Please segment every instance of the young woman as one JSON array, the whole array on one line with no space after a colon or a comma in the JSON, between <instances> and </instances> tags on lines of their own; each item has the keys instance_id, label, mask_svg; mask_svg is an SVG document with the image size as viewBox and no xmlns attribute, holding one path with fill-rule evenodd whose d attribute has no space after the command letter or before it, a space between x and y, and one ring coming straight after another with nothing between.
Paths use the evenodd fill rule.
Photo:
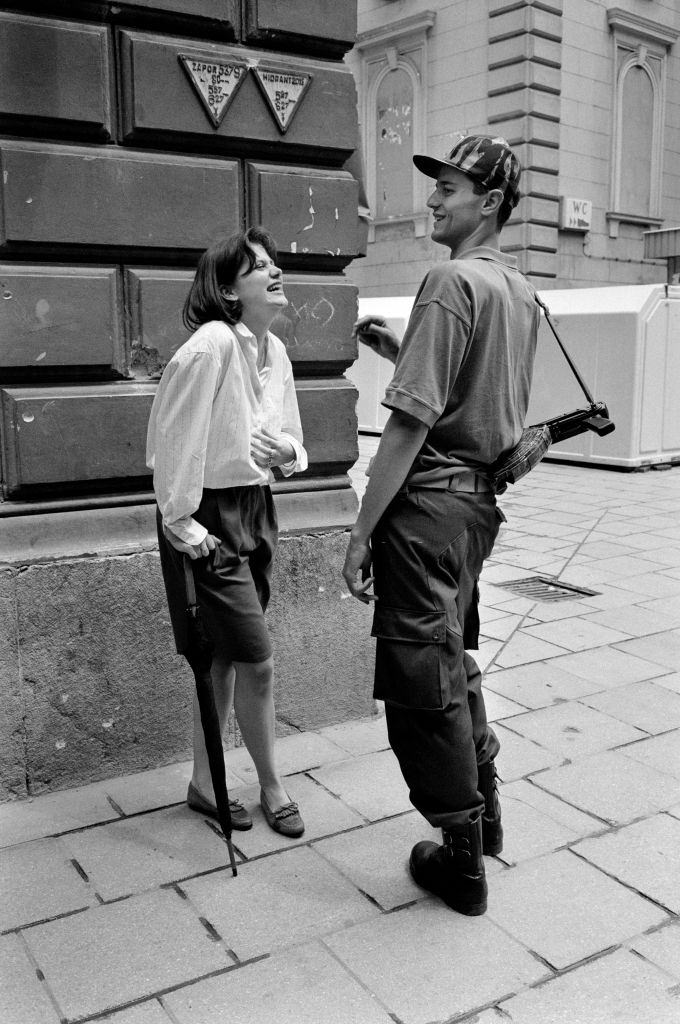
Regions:
<instances>
[{"instance_id":1,"label":"young woman","mask_svg":"<svg viewBox=\"0 0 680 1024\"><path fill-rule=\"evenodd\" d=\"M277 521L269 484L275 466L286 476L307 467L291 366L282 342L268 330L276 314L287 305L273 238L260 228L250 228L212 246L201 257L184 309L184 324L196 332L177 351L164 370L152 408L148 431L147 462L154 471L154 488L157 499L161 561L177 649L182 654L186 643L186 596L182 555L193 558L197 598L215 648L211 674L223 729L233 704L240 731L256 768L261 789L260 802L268 824L283 835L298 836L305 830L298 808L285 791L274 760L275 727L272 647L263 615L269 599L272 564L277 542ZM194 697L194 769L187 796L189 807L216 817L215 801L197 703ZM230 801L233 828L248 829L253 825L249 812L237 801Z\"/></svg>"}]
</instances>

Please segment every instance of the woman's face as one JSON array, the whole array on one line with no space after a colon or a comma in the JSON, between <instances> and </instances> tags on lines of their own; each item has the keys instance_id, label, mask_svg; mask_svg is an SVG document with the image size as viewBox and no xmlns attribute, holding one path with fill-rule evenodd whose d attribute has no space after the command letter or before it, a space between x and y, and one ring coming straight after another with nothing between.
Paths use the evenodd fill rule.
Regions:
<instances>
[{"instance_id":1,"label":"woman's face","mask_svg":"<svg viewBox=\"0 0 680 1024\"><path fill-rule=\"evenodd\" d=\"M248 259L243 262L236 278L228 291L241 301L242 308L242 318L247 321L249 316L272 313L289 305L283 290L282 273L261 244L255 244L251 247L256 260L251 271Z\"/></svg>"}]
</instances>

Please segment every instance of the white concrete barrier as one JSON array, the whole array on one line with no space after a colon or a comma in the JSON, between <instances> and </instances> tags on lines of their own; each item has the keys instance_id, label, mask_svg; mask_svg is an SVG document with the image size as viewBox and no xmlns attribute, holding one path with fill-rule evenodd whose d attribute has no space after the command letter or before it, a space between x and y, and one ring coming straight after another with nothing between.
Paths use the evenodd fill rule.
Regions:
<instances>
[{"instance_id":1,"label":"white concrete barrier","mask_svg":"<svg viewBox=\"0 0 680 1024\"><path fill-rule=\"evenodd\" d=\"M629 468L680 461L680 286L650 285L548 291L541 293L562 338L595 400L606 402L617 430L602 439L590 431L552 446L548 458ZM545 320L542 320L527 423L535 423L588 405ZM392 365L361 345L359 358L348 374L359 390L358 413L360 431L381 432L389 413L380 404L392 375ZM403 335L414 298L388 297L359 299L359 315L382 315L399 337Z\"/></svg>"}]
</instances>

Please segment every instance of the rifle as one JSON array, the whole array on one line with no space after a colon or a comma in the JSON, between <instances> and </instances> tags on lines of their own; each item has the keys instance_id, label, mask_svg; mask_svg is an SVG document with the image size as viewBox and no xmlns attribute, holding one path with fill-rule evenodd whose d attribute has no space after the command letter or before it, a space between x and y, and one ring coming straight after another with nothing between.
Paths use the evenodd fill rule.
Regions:
<instances>
[{"instance_id":1,"label":"rifle","mask_svg":"<svg viewBox=\"0 0 680 1024\"><path fill-rule=\"evenodd\" d=\"M594 400L577 367L561 340L553 323L547 306L535 295L536 302L540 306L557 341L589 404L588 408L562 414L546 421L526 427L518 443L491 466L491 476L496 493L503 493L509 483L515 483L538 463L546 453L550 445L590 430L603 437L615 430L615 424L610 420L607 405Z\"/></svg>"},{"instance_id":2,"label":"rifle","mask_svg":"<svg viewBox=\"0 0 680 1024\"><path fill-rule=\"evenodd\" d=\"M548 308L536 294L536 301L543 310L546 320L589 404L589 409L578 409L572 412L562 414L535 426L545 425L549 428L552 444L591 430L599 436L605 436L615 430L615 423L610 420L607 406L603 403L595 401L571 356L566 349L552 321Z\"/></svg>"},{"instance_id":3,"label":"rifle","mask_svg":"<svg viewBox=\"0 0 680 1024\"><path fill-rule=\"evenodd\" d=\"M579 409L569 413L565 413L543 422L549 428L553 444L590 430L594 432L601 437L611 433L615 428L614 422L608 418L609 414L607 406L603 403L597 403L593 402L588 409Z\"/></svg>"}]
</instances>

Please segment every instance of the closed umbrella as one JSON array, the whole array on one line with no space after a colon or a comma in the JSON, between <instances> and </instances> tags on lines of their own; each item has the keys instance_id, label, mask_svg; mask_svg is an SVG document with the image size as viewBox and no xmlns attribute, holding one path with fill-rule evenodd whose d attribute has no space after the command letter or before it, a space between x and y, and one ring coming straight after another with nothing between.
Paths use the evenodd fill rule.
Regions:
<instances>
[{"instance_id":1,"label":"closed umbrella","mask_svg":"<svg viewBox=\"0 0 680 1024\"><path fill-rule=\"evenodd\" d=\"M231 836L232 828L223 751L221 729L216 706L211 672L214 644L206 632L197 601L195 583L191 559L184 554L184 568L187 600L188 634L184 655L193 671L205 743L216 802L218 820L227 844L233 876L238 875Z\"/></svg>"}]
</instances>

